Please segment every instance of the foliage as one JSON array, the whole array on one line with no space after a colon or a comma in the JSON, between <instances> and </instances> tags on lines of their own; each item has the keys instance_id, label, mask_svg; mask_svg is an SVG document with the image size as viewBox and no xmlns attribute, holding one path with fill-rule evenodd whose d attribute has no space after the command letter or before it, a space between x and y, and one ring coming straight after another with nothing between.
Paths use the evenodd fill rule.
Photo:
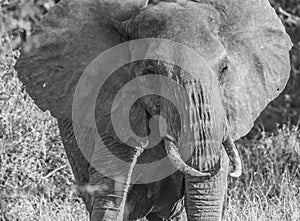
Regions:
<instances>
[{"instance_id":1,"label":"foliage","mask_svg":"<svg viewBox=\"0 0 300 221\"><path fill-rule=\"evenodd\" d=\"M22 41L26 40L27 37L30 36L33 28L33 25L39 21L44 14L54 6L55 2L54 0L0 0L0 60L0 64L8 65L12 62L13 58L11 54L13 50L18 49Z\"/></svg>"}]
</instances>

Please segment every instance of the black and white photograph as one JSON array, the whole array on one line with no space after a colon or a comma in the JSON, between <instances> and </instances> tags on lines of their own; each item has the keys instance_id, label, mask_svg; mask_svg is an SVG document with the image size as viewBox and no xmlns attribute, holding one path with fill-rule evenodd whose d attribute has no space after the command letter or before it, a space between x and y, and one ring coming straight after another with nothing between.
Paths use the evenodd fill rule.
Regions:
<instances>
[{"instance_id":1,"label":"black and white photograph","mask_svg":"<svg viewBox=\"0 0 300 221\"><path fill-rule=\"evenodd\" d=\"M300 221L300 0L0 0L0 221Z\"/></svg>"}]
</instances>

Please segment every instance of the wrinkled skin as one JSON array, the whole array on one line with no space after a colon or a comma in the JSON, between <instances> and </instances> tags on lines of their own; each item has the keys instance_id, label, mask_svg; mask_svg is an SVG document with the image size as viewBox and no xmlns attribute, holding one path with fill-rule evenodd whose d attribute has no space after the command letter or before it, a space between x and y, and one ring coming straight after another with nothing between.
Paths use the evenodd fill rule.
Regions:
<instances>
[{"instance_id":1,"label":"wrinkled skin","mask_svg":"<svg viewBox=\"0 0 300 221\"><path fill-rule=\"evenodd\" d=\"M57 120L64 146L83 200L89 212L91 221L134 220L146 217L150 220L183 220L185 210L188 220L221 220L230 162L233 167L230 176L237 177L241 174L241 163L233 141L249 132L255 119L268 103L282 91L288 79L290 41L283 28L267 0L243 0L239 1L227 0L207 0L199 2L170 0L160 1L130 0L62 0L42 21L36 28L32 40L39 43L29 51L24 51L16 66L20 79L27 88L28 92L42 110L49 110ZM96 127L84 125L72 118L73 98L76 86L80 77L90 63L102 52L124 41L143 38L163 38L185 45L197 53L195 57L189 55L183 50L166 48L162 45L146 45L149 49L145 53L156 53L157 57L173 58L178 61L184 61L193 73L190 73L174 64L159 60L144 59L124 66L118 70L108 79L100 90L95 109ZM117 93L127 82L138 77L147 75L164 76L175 81L188 91L186 98L174 87L170 87L159 82L141 82L137 84L138 90L143 91L156 86L165 94L176 97L176 106L166 99L153 95L144 97L136 102L130 110L129 122L136 135L143 137L152 133L161 138L161 142L149 149L141 150L142 143L128 137L128 141L134 148L120 141L113 127L111 116L112 102ZM139 179L151 178L153 174L142 173L137 176L133 173L136 164L146 164L168 157L171 167L177 171L161 180L145 184L128 185L128 179L139 184ZM139 48L132 46L128 53L132 58L139 52ZM128 163L128 167L114 162L112 155ZM166 125L151 118L158 114L165 119ZM100 134L105 144L98 144L95 134ZM121 111L125 101L118 103L114 111ZM153 170L158 172L162 169L158 166ZM88 93L84 100L89 101ZM86 102L78 105L85 106ZM150 129L150 122L154 123Z\"/></svg>"},{"instance_id":2,"label":"wrinkled skin","mask_svg":"<svg viewBox=\"0 0 300 221\"><path fill-rule=\"evenodd\" d=\"M183 177L185 184L185 204L188 220L220 220L222 212L223 203L227 187L227 179L229 164L222 142L226 140L228 136L228 123L221 103L213 103L209 93L219 93L218 98L222 97L221 86L217 80L215 81L216 85L210 86L208 82L196 80L201 78L202 70L196 72L196 78L192 77L182 69L164 62L155 62L146 60L132 66L132 75L137 76L152 74L163 75L175 79L179 78L179 82L190 92L191 99L183 99L178 102L181 108L188 107L184 113L188 116L180 116L173 104L164 99L154 96L148 96L143 99L143 104L146 110L152 115L160 114L167 122L167 133L171 138L169 139L165 138L165 147L171 147L178 148L181 156L189 154L193 157L187 160L187 164L198 171L204 171L212 176L196 176L191 174L187 174ZM168 7L161 11L169 16L161 15L158 13L152 17L150 12L138 16L133 23L133 28L138 27L140 31L138 36L133 35L133 38L154 37L174 39L192 48L196 48L197 52L203 57L208 64L214 76L209 76L216 79L220 76L224 75L224 61L228 59L226 50L220 42L214 37L213 33L217 27L211 26L211 33L202 28L206 25L204 19L207 17L199 16L197 9L193 14L192 8L188 13L184 10L178 9L176 15L168 12ZM201 13L213 16L217 16L217 12L210 9L203 8ZM184 118L189 127L182 133L181 129L180 118ZM171 88L161 88L165 91L168 91L178 98L179 91ZM162 50L169 55L186 57L187 55L170 51ZM194 147L182 149L180 143L189 143L194 143ZM161 28L157 29L151 28L152 24L160 24ZM191 125L199 123L200 129L196 126L191 129ZM192 116L196 116L195 121L188 121ZM183 30L190 30L188 37ZM208 47L210 51L209 55L206 52ZM189 20L193 20L193 23L188 23ZM201 144L195 144L200 140ZM147 87L140 90L147 90ZM199 26L195 28L195 23ZM203 30L200 34L198 30ZM150 83L149 87L154 87ZM204 86L205 82L209 85ZM201 79L205 79L204 75Z\"/></svg>"}]
</instances>

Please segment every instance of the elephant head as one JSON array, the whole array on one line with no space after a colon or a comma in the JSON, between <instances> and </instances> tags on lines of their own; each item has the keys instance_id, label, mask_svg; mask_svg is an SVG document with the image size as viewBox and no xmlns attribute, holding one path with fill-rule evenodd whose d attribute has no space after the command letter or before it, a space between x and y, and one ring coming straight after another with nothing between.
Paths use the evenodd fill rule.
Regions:
<instances>
[{"instance_id":1,"label":"elephant head","mask_svg":"<svg viewBox=\"0 0 300 221\"><path fill-rule=\"evenodd\" d=\"M281 23L267 0L205 0L196 2L188 1L183 4L170 1L161 1L154 5L145 0L126 1L96 0L81 1L62 0L55 8L46 15L36 29L30 43L31 50L23 54L17 64L20 79L26 86L28 92L42 110L49 110L54 117L72 119L72 105L76 86L84 70L100 53L125 41L143 39L163 39L177 43L178 47L167 47L161 42L154 40L143 46L146 50L142 50L137 43L128 47L128 56L135 61L121 70L111 89L102 90L102 102L96 102L95 115L106 116L112 99L110 91L119 89L130 79L137 79L137 89L142 92L155 87L161 93L173 98L174 103L157 95L145 96L135 108L136 116L131 119L135 131L146 131L146 114L163 116L164 121L159 122L159 131L163 139L165 148L170 160L176 168L185 175L185 195L188 220L219 220L222 207L221 205L226 189L221 187L226 181L226 160L222 163L224 148L235 169L230 175L237 177L241 172L241 163L233 141L248 133L257 117L267 104L279 95L284 88L289 77L289 51L292 44ZM159 80L155 83L144 81L141 77L150 75L162 77L175 81L179 86L173 87ZM102 129L107 132L110 124L106 117L98 117ZM221 169L225 170L223 177L217 181L213 178ZM214 189L215 193L204 195ZM138 61L135 57L146 58ZM183 62L186 69L180 67ZM181 93L181 87L187 93Z\"/></svg>"}]
</instances>

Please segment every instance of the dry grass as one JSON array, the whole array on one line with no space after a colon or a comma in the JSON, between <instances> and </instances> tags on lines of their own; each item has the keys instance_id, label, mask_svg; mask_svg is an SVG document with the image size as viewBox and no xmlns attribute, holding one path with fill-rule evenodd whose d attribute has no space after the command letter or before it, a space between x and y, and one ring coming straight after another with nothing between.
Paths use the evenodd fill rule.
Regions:
<instances>
[{"instance_id":1,"label":"dry grass","mask_svg":"<svg viewBox=\"0 0 300 221\"><path fill-rule=\"evenodd\" d=\"M37 220L46 221L51 220L64 221L87 220L87 215L83 205L73 186L73 179L58 133L56 122L49 114L39 111L28 96L26 95L16 77L12 67L1 67L0 76L0 128L0 220L15 220L24 221ZM260 132L260 137L252 140L241 140L238 145L244 161L244 173L241 178L230 182L230 188L228 192L227 209L225 213L226 220L264 220L300 220L299 173L300 151L300 132L297 127L290 129L286 127L271 136ZM50 173L59 167L66 167L52 174Z\"/></svg>"},{"instance_id":2,"label":"dry grass","mask_svg":"<svg viewBox=\"0 0 300 221\"><path fill-rule=\"evenodd\" d=\"M231 180L230 187L228 193L228 204L226 212L226 216L227 220L239 220L243 221L248 220L265 221L269 220L280 221L300 220L300 197L299 193L300 183L300 170L299 166L300 158L300 132L296 126L292 129L285 127L275 134L261 137L254 140L244 140L240 141L239 148L243 156L244 172L241 178L237 180Z\"/></svg>"},{"instance_id":3,"label":"dry grass","mask_svg":"<svg viewBox=\"0 0 300 221\"><path fill-rule=\"evenodd\" d=\"M52 220L62 221L69 220L87 220L87 215L84 206L76 193L73 183L73 177L62 146L55 120L47 113L41 112L33 103L23 90L20 82L16 79L14 70L10 67L6 67L2 66L0 73L0 176L0 221L15 220L23 221L39 220L43 221ZM64 168L52 174L51 172L61 167Z\"/></svg>"}]
</instances>

